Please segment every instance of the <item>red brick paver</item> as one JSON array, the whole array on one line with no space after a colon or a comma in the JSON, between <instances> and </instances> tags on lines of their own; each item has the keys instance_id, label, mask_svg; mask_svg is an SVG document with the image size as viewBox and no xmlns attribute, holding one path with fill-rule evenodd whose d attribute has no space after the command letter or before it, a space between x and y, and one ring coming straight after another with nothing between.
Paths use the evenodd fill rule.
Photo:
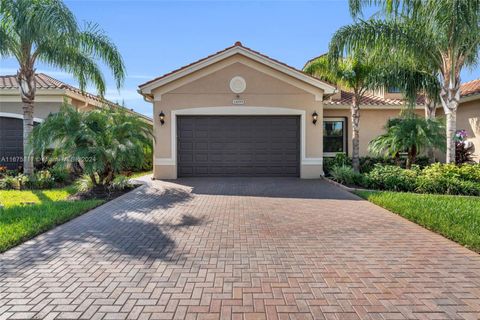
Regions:
<instances>
[{"instance_id":1,"label":"red brick paver","mask_svg":"<svg viewBox=\"0 0 480 320\"><path fill-rule=\"evenodd\" d=\"M89 213L5 253L0 255L0 319L246 319L480 319L480 256L450 241L320 180L276 179L259 178L255 179L191 179L172 182L156 182L151 186L144 186Z\"/></svg>"}]
</instances>

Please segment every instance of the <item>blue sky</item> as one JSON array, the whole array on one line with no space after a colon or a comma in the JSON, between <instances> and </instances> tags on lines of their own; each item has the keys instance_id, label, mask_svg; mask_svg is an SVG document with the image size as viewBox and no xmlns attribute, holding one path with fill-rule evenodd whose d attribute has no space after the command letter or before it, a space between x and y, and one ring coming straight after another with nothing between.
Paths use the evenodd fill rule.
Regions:
<instances>
[{"instance_id":1,"label":"blue sky","mask_svg":"<svg viewBox=\"0 0 480 320\"><path fill-rule=\"evenodd\" d=\"M348 9L347 0L289 1L133 1L80 1L65 1L80 21L90 21L98 23L118 46L125 61L128 74L123 88L118 91L110 74L105 70L108 90L106 96L110 100L122 102L141 113L151 116L151 105L145 102L136 91L139 84L229 46L238 41L249 47L295 67L301 68L306 60L326 51L330 37L341 26L352 22ZM36 69L68 83L76 84L70 76L51 67L39 64ZM14 60L0 60L0 74L14 73L17 66ZM480 69L464 71L462 81L480 78Z\"/></svg>"}]
</instances>

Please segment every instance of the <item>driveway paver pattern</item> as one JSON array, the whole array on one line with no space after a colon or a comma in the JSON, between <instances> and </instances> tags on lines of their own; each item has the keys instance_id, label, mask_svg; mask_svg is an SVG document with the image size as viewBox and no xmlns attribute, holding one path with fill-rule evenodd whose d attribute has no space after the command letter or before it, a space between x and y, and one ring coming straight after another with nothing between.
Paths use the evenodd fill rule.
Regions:
<instances>
[{"instance_id":1,"label":"driveway paver pattern","mask_svg":"<svg viewBox=\"0 0 480 320\"><path fill-rule=\"evenodd\" d=\"M321 180L254 178L203 178L152 182L63 225L0 255L0 319L324 319L480 319L480 256L446 239Z\"/></svg>"}]
</instances>

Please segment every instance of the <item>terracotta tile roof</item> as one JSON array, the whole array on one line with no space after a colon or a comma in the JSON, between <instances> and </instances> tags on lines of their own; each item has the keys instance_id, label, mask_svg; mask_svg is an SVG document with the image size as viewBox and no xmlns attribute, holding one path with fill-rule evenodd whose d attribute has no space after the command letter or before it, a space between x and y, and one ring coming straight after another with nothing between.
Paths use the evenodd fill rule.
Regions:
<instances>
[{"instance_id":1,"label":"terracotta tile roof","mask_svg":"<svg viewBox=\"0 0 480 320\"><path fill-rule=\"evenodd\" d=\"M365 94L361 100L361 105L380 106L387 106L385 105L396 106L403 105L404 101L400 99L387 99L371 94ZM353 97L353 93L347 91L341 90L340 98L333 98L324 102L327 105L351 105ZM423 103L423 99L419 99L418 103Z\"/></svg>"},{"instance_id":2,"label":"terracotta tile roof","mask_svg":"<svg viewBox=\"0 0 480 320\"><path fill-rule=\"evenodd\" d=\"M193 65L200 63L213 57L229 50L235 47L240 47L246 50L263 57L279 64L297 72L299 72L318 81L321 81L328 85L336 87L334 85L304 72L303 71L289 65L252 49L243 45L239 40L235 44L222 50L203 58L189 64L181 67L170 72L139 85L140 88L145 86L151 83L164 78L185 69L190 67Z\"/></svg>"},{"instance_id":3,"label":"terracotta tile roof","mask_svg":"<svg viewBox=\"0 0 480 320\"><path fill-rule=\"evenodd\" d=\"M480 79L476 79L468 82L463 83L461 86L461 95L462 97L469 96L477 94L480 94Z\"/></svg>"},{"instance_id":4,"label":"terracotta tile roof","mask_svg":"<svg viewBox=\"0 0 480 320\"><path fill-rule=\"evenodd\" d=\"M35 75L36 89L65 89L84 96L97 101L112 104L112 102L104 99L99 96L91 94L87 92L82 92L80 89L65 83L61 81L51 77L43 73L39 73ZM16 75L0 75L0 89L18 89L19 86Z\"/></svg>"},{"instance_id":5,"label":"terracotta tile roof","mask_svg":"<svg viewBox=\"0 0 480 320\"><path fill-rule=\"evenodd\" d=\"M371 94L367 94L362 98L361 105L380 106L397 106L403 104L403 100L399 99L385 99L381 97ZM463 97L475 95L480 93L480 79L476 79L462 84L461 87L461 96ZM325 101L324 103L327 105L350 105L353 97L353 93L347 91L341 90L341 98L333 98ZM417 105L424 105L424 97L420 96L417 100Z\"/></svg>"},{"instance_id":6,"label":"terracotta tile roof","mask_svg":"<svg viewBox=\"0 0 480 320\"><path fill-rule=\"evenodd\" d=\"M43 73L39 73L35 75L35 76L36 89L41 89L54 90L52 89L66 90L83 96L95 101L106 104L113 107L118 107L122 108L127 109L128 112L136 114L150 121L152 119L142 114L138 113L131 109L124 107L105 99L100 96L96 95L83 91L78 88L63 82L50 76ZM19 86L16 75L0 75L0 89L18 89Z\"/></svg>"}]
</instances>

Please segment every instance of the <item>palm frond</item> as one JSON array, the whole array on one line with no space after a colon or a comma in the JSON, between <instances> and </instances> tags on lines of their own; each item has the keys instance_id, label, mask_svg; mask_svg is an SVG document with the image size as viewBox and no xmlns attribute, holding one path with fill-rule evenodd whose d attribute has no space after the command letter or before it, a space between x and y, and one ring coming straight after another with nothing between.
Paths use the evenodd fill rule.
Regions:
<instances>
[{"instance_id":1,"label":"palm frond","mask_svg":"<svg viewBox=\"0 0 480 320\"><path fill-rule=\"evenodd\" d=\"M80 28L71 10L60 0L0 0L0 56L13 56L19 61L19 70L34 70L38 60L51 66L71 73L78 81L82 90L91 82L102 96L105 92L106 84L101 70L97 64L97 60L101 61L111 70L118 88L122 85L125 77L125 66L118 49L100 28L96 25L87 23L84 29Z\"/></svg>"},{"instance_id":2,"label":"palm frond","mask_svg":"<svg viewBox=\"0 0 480 320\"><path fill-rule=\"evenodd\" d=\"M332 60L338 59L347 55L351 55L357 51L374 49L378 52L382 52L385 57L392 54L392 50L414 56L419 60L426 61L434 60L437 64L441 63L441 59L435 43L427 31L422 29L421 25L412 22L373 20L367 20L358 22L354 24L345 26L339 29L332 38L329 48L329 52Z\"/></svg>"},{"instance_id":3,"label":"palm frond","mask_svg":"<svg viewBox=\"0 0 480 320\"><path fill-rule=\"evenodd\" d=\"M45 121L35 127L30 142L37 154L50 161L58 161L63 158L67 161L78 161L86 174L98 176L101 183L109 183L110 175L132 167L142 165L148 152L152 147L152 126L142 120L137 116L127 113L123 110L106 108L98 109L82 113L71 106L64 105L58 113L50 115Z\"/></svg>"},{"instance_id":4,"label":"palm frond","mask_svg":"<svg viewBox=\"0 0 480 320\"><path fill-rule=\"evenodd\" d=\"M59 42L56 41L42 44L39 48L39 52L38 59L54 67L65 70L73 75L75 79L79 82L79 86L81 90L85 89L87 83L92 83L96 88L98 92L102 97L106 89L105 80L100 68L91 56L83 52L76 47L68 47L64 46L64 42L60 40Z\"/></svg>"},{"instance_id":5,"label":"palm frond","mask_svg":"<svg viewBox=\"0 0 480 320\"><path fill-rule=\"evenodd\" d=\"M80 32L79 36L80 44L82 47L84 52L99 58L111 69L118 86L116 87L120 88L125 78L125 66L122 58L116 46L96 24L87 24L87 25L84 31Z\"/></svg>"}]
</instances>

